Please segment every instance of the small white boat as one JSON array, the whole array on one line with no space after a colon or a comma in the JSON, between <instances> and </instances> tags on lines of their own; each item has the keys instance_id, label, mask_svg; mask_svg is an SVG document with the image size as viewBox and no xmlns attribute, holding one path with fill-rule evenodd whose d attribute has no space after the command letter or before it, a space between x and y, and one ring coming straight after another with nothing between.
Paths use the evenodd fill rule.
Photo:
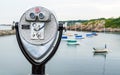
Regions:
<instances>
[{"instance_id":1,"label":"small white boat","mask_svg":"<svg viewBox=\"0 0 120 75\"><path fill-rule=\"evenodd\" d=\"M105 48L101 49L93 48L95 50L92 52L97 53L106 53L110 50L107 49L107 45L105 43Z\"/></svg>"},{"instance_id":2,"label":"small white boat","mask_svg":"<svg viewBox=\"0 0 120 75\"><path fill-rule=\"evenodd\" d=\"M97 53L107 53L108 51L108 49L104 48L106 49L94 49L94 51L92 52Z\"/></svg>"}]
</instances>

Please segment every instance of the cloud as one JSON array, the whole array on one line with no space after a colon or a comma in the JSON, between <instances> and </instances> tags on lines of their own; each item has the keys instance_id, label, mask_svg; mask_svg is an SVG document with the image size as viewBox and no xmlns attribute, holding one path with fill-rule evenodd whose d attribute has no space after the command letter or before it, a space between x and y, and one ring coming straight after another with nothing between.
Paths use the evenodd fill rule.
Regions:
<instances>
[{"instance_id":1,"label":"cloud","mask_svg":"<svg viewBox=\"0 0 120 75\"><path fill-rule=\"evenodd\" d=\"M30 8L36 6L43 6L55 12L58 17L58 20L62 20L79 19L88 19L104 17L116 17L120 16L120 9L119 11L120 5L120 0L9 0L11 1L7 0L1 0L0 3L0 11L1 9L0 16L0 23L11 23L13 20L18 21L19 21L20 18L23 13Z\"/></svg>"}]
</instances>

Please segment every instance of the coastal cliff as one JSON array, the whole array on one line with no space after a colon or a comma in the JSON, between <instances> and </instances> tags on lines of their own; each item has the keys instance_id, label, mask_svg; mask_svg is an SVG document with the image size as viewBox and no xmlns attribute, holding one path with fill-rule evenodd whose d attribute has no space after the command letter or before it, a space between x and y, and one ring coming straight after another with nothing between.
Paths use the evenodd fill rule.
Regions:
<instances>
[{"instance_id":1,"label":"coastal cliff","mask_svg":"<svg viewBox=\"0 0 120 75\"><path fill-rule=\"evenodd\" d=\"M84 22L80 22L74 23L70 25L71 24L67 25L66 29L67 28L69 30L74 30L79 31L83 30L81 31L91 31L102 32L106 31L107 32L120 32L120 18L115 19L111 18L113 19L109 18L111 19L101 19L89 20Z\"/></svg>"}]
</instances>

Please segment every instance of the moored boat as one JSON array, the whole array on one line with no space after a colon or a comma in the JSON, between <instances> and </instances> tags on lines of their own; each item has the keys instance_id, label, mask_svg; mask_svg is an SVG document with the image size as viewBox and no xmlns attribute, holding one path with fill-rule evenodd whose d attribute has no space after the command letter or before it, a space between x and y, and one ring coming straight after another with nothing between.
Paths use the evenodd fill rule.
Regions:
<instances>
[{"instance_id":1,"label":"moored boat","mask_svg":"<svg viewBox=\"0 0 120 75\"><path fill-rule=\"evenodd\" d=\"M98 34L96 32L92 32L92 35L97 36Z\"/></svg>"},{"instance_id":2,"label":"moored boat","mask_svg":"<svg viewBox=\"0 0 120 75\"><path fill-rule=\"evenodd\" d=\"M76 42L78 41L74 39L71 39L67 40L67 45L80 45L80 43Z\"/></svg>"},{"instance_id":3,"label":"moored boat","mask_svg":"<svg viewBox=\"0 0 120 75\"><path fill-rule=\"evenodd\" d=\"M75 35L75 39L83 39L85 38L81 35Z\"/></svg>"},{"instance_id":4,"label":"moored boat","mask_svg":"<svg viewBox=\"0 0 120 75\"><path fill-rule=\"evenodd\" d=\"M93 35L91 34L86 34L86 37L93 37Z\"/></svg>"},{"instance_id":5,"label":"moored boat","mask_svg":"<svg viewBox=\"0 0 120 75\"><path fill-rule=\"evenodd\" d=\"M108 51L108 49L107 48L103 49L98 49L92 48L95 50L92 52L97 53L107 53Z\"/></svg>"},{"instance_id":6,"label":"moored boat","mask_svg":"<svg viewBox=\"0 0 120 75\"><path fill-rule=\"evenodd\" d=\"M68 37L64 35L62 35L62 39L67 39Z\"/></svg>"}]
</instances>

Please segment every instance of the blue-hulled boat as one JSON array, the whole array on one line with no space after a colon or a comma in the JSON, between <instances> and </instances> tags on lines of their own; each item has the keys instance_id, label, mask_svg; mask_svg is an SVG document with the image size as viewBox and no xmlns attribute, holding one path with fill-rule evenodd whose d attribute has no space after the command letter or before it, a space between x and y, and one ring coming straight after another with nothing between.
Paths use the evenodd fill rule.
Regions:
<instances>
[{"instance_id":1,"label":"blue-hulled boat","mask_svg":"<svg viewBox=\"0 0 120 75\"><path fill-rule=\"evenodd\" d=\"M92 35L97 36L98 34L96 32L92 32Z\"/></svg>"},{"instance_id":2,"label":"blue-hulled boat","mask_svg":"<svg viewBox=\"0 0 120 75\"><path fill-rule=\"evenodd\" d=\"M86 34L86 37L93 37L93 35L91 34Z\"/></svg>"},{"instance_id":3,"label":"blue-hulled boat","mask_svg":"<svg viewBox=\"0 0 120 75\"><path fill-rule=\"evenodd\" d=\"M68 37L64 35L62 35L62 39L67 39Z\"/></svg>"},{"instance_id":4,"label":"blue-hulled boat","mask_svg":"<svg viewBox=\"0 0 120 75\"><path fill-rule=\"evenodd\" d=\"M75 38L78 39L83 39L85 38L81 35L75 35Z\"/></svg>"}]
</instances>

